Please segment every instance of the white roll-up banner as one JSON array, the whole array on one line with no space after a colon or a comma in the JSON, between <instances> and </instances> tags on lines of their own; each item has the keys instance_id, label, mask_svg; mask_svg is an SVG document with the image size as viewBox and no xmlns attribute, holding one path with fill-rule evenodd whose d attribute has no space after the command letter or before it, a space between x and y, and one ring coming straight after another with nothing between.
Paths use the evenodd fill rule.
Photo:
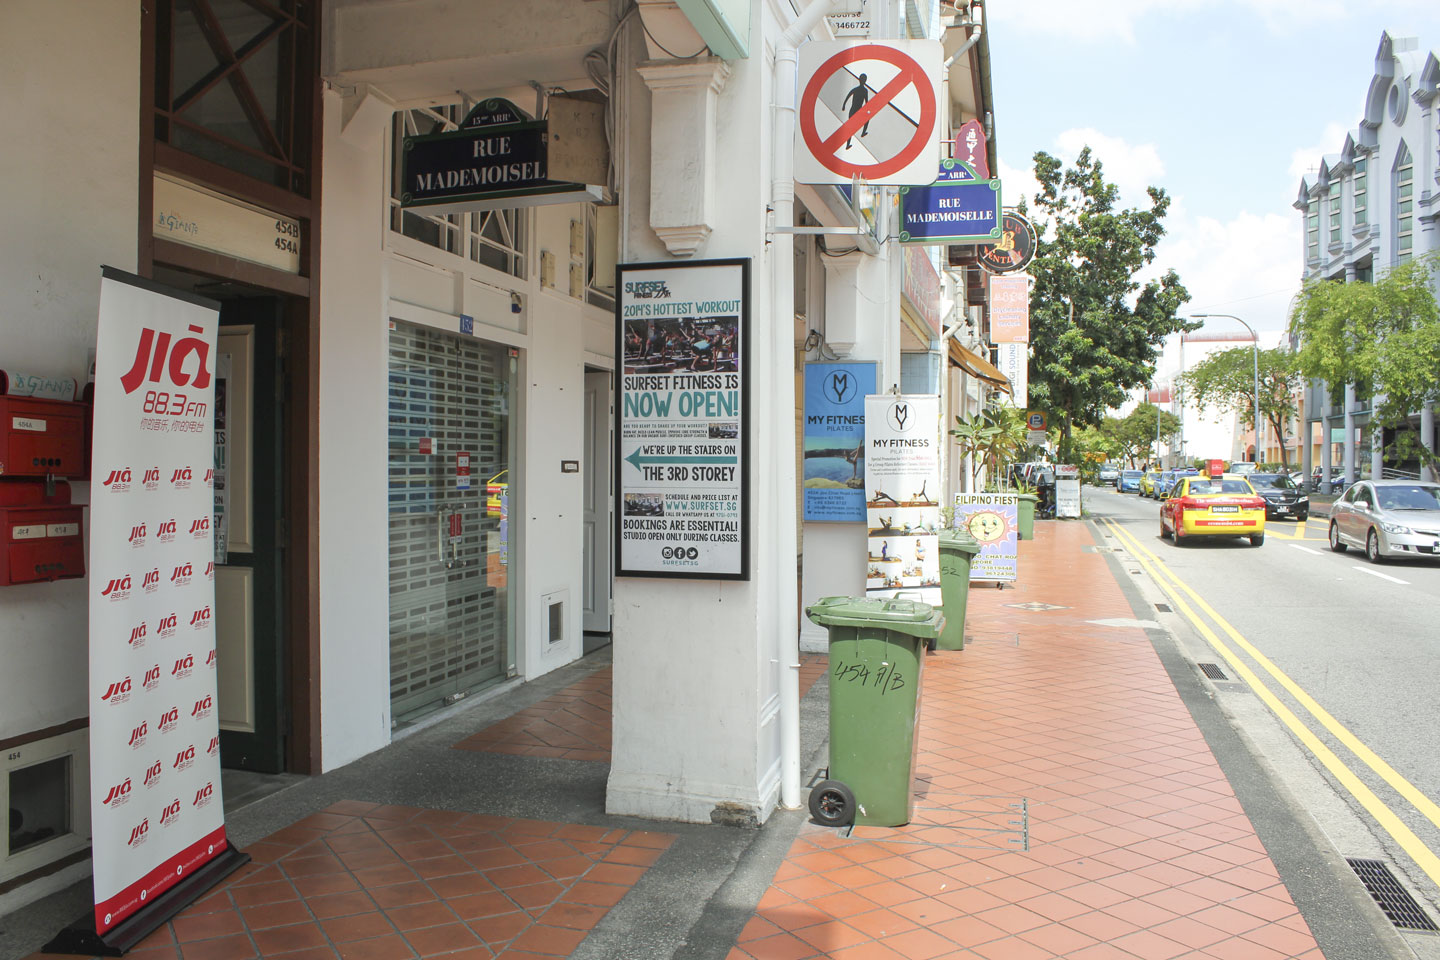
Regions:
<instances>
[{"instance_id":1,"label":"white roll-up banner","mask_svg":"<svg viewBox=\"0 0 1440 960\"><path fill-rule=\"evenodd\" d=\"M96 933L103 935L227 849L220 789L212 545L214 357L218 322L218 305L107 269L102 277L97 336L90 539L89 668L91 812Z\"/></svg>"},{"instance_id":2,"label":"white roll-up banner","mask_svg":"<svg viewBox=\"0 0 1440 960\"><path fill-rule=\"evenodd\" d=\"M938 455L941 425L938 395L867 395L864 430L868 537L866 595L872 598L906 596L939 606L941 602L938 538L940 523L939 498L940 484Z\"/></svg>"}]
</instances>

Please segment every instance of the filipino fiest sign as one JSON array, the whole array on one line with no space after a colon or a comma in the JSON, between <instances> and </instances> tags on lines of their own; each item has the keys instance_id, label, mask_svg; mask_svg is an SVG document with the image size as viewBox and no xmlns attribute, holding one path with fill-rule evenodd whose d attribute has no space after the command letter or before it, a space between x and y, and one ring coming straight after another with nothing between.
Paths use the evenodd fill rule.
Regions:
<instances>
[{"instance_id":1,"label":"filipino fiest sign","mask_svg":"<svg viewBox=\"0 0 1440 960\"><path fill-rule=\"evenodd\" d=\"M620 265L617 278L618 354L624 359L616 407L617 479L617 576L748 579L748 399L747 362L749 260L710 261Z\"/></svg>"},{"instance_id":2,"label":"filipino fiest sign","mask_svg":"<svg viewBox=\"0 0 1440 960\"><path fill-rule=\"evenodd\" d=\"M1015 581L1018 571L1018 495L1013 493L961 493L955 495L954 526L968 531L980 544L979 552L970 560L970 581Z\"/></svg>"},{"instance_id":3,"label":"filipino fiest sign","mask_svg":"<svg viewBox=\"0 0 1440 960\"><path fill-rule=\"evenodd\" d=\"M213 303L106 268L102 279L97 338L90 545L89 648L91 807L96 932L104 934L226 849L219 758L214 610L214 361L219 308Z\"/></svg>"},{"instance_id":4,"label":"filipino fiest sign","mask_svg":"<svg viewBox=\"0 0 1440 960\"><path fill-rule=\"evenodd\" d=\"M804 520L815 522L866 522L865 492L865 398L875 390L877 366L873 363L808 363L805 368L803 458Z\"/></svg>"},{"instance_id":5,"label":"filipino fiest sign","mask_svg":"<svg viewBox=\"0 0 1440 960\"><path fill-rule=\"evenodd\" d=\"M940 409L938 396L880 394L867 397L865 435L866 457L867 559L866 596L891 597L901 593L928 603L940 605L938 536L939 530L939 461Z\"/></svg>"},{"instance_id":6,"label":"filipino fiest sign","mask_svg":"<svg viewBox=\"0 0 1440 960\"><path fill-rule=\"evenodd\" d=\"M994 242L1001 239L1001 181L997 179L981 180L969 165L953 159L941 161L939 174L930 186L900 187L901 220L899 238L902 243L936 244Z\"/></svg>"}]
</instances>

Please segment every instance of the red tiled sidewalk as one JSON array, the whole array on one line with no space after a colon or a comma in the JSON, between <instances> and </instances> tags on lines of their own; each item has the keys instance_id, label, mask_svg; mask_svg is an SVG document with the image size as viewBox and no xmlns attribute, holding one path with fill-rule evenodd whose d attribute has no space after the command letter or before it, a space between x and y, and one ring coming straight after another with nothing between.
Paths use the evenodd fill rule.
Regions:
<instances>
[{"instance_id":1,"label":"red tiled sidewalk","mask_svg":"<svg viewBox=\"0 0 1440 960\"><path fill-rule=\"evenodd\" d=\"M519 755L610 762L612 741L612 668L605 667L534 705L488 727L453 745L453 749L506 753ZM825 674L826 657L806 654L801 656L800 679L800 697L804 696L816 679Z\"/></svg>"},{"instance_id":2,"label":"red tiled sidewalk","mask_svg":"<svg viewBox=\"0 0 1440 960\"><path fill-rule=\"evenodd\" d=\"M859 828L852 837L810 824L804 827L729 960L794 960L826 956L844 960L1026 960L1321 959L1321 954L1218 765L1142 630L1097 625L1086 621L1135 616L1101 555L1082 551L1094 538L1083 523L1046 523L1037 526L1037 540L1022 544L1020 581L1016 589L977 588L969 593L966 650L930 656L923 681L915 822L899 829ZM1019 821L1028 813L1028 851ZM1023 609L1010 605L1034 603L1059 609Z\"/></svg>"},{"instance_id":3,"label":"red tiled sidewalk","mask_svg":"<svg viewBox=\"0 0 1440 960\"><path fill-rule=\"evenodd\" d=\"M131 960L244 960L282 956L287 960L403 960L443 955L449 960L542 960L568 956L674 841L673 835L346 801L304 819L247 848L254 860L212 893L192 905L126 955Z\"/></svg>"}]
</instances>

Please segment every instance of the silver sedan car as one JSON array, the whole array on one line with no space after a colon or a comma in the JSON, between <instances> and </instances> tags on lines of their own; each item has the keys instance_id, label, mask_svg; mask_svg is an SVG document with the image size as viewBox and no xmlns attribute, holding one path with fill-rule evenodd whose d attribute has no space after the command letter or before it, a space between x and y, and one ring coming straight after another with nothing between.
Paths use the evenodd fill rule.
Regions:
<instances>
[{"instance_id":1,"label":"silver sedan car","mask_svg":"<svg viewBox=\"0 0 1440 960\"><path fill-rule=\"evenodd\" d=\"M1343 553L1350 545L1363 549L1371 562L1378 563L1393 557L1440 557L1440 484L1403 480L1366 481L1357 482L1330 508L1329 541L1332 550Z\"/></svg>"}]
</instances>

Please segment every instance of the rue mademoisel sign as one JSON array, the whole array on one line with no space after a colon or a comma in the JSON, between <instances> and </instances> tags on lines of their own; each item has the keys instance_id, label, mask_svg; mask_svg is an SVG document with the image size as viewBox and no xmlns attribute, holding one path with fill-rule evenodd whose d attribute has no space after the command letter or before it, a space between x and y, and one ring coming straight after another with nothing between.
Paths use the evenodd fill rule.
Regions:
<instances>
[{"instance_id":1,"label":"rue mademoisel sign","mask_svg":"<svg viewBox=\"0 0 1440 960\"><path fill-rule=\"evenodd\" d=\"M547 176L547 122L527 120L512 103L498 98L481 102L465 119L457 131L404 138L403 146L401 207L445 207L451 211L485 208L485 201L533 197L550 198L539 202L564 202L574 199L600 199L601 188L576 183L550 180Z\"/></svg>"},{"instance_id":2,"label":"rue mademoisel sign","mask_svg":"<svg viewBox=\"0 0 1440 960\"><path fill-rule=\"evenodd\" d=\"M973 168L962 161L945 159L935 182L927 186L900 187L901 220L899 238L902 243L935 244L992 242L1001 239L1000 222L1001 205L1000 179L979 179Z\"/></svg>"}]
</instances>

